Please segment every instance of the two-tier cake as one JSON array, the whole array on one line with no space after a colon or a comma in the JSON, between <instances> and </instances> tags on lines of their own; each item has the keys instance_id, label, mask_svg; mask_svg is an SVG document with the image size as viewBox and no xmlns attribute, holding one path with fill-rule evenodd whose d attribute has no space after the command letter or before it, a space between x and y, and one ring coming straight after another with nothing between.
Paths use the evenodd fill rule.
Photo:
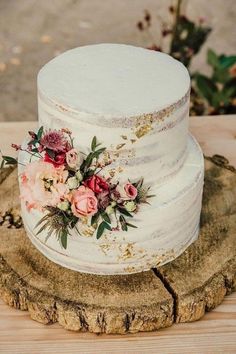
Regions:
<instances>
[{"instance_id":1,"label":"two-tier cake","mask_svg":"<svg viewBox=\"0 0 236 354\"><path fill-rule=\"evenodd\" d=\"M177 257L198 237L202 195L204 169L202 152L198 144L188 131L190 78L187 70L182 64L165 54L132 46L115 44L100 44L81 47L68 51L52 60L41 69L38 76L38 108L40 129L37 133L30 132L30 140L26 141L19 155L19 177L21 193L23 221L28 235L33 243L46 257L63 266L82 272L102 274L120 274L144 271L168 262ZM46 208L42 202L44 197Z\"/></svg>"}]
</instances>

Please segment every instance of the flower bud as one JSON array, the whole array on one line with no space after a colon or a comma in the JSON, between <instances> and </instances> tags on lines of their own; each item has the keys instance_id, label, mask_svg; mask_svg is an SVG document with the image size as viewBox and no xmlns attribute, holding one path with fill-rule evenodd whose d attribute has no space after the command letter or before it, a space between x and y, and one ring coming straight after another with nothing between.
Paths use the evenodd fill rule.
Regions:
<instances>
[{"instance_id":1,"label":"flower bud","mask_svg":"<svg viewBox=\"0 0 236 354\"><path fill-rule=\"evenodd\" d=\"M75 175L78 181L81 182L83 179L83 177L80 171L78 170Z\"/></svg>"},{"instance_id":2,"label":"flower bud","mask_svg":"<svg viewBox=\"0 0 236 354\"><path fill-rule=\"evenodd\" d=\"M110 214L114 213L114 210L112 206L110 205L108 205L105 210L105 211L108 215L112 215Z\"/></svg>"}]
</instances>

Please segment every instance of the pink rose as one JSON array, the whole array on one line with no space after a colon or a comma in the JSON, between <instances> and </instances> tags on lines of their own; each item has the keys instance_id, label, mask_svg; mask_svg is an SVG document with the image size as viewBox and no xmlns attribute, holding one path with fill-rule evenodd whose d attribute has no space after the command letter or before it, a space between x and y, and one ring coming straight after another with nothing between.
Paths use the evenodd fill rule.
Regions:
<instances>
[{"instance_id":1,"label":"pink rose","mask_svg":"<svg viewBox=\"0 0 236 354\"><path fill-rule=\"evenodd\" d=\"M46 150L46 148L52 150L56 152L66 152L71 149L71 147L69 143L65 137L62 131L52 130L50 130L44 134L40 141L40 143Z\"/></svg>"},{"instance_id":2,"label":"pink rose","mask_svg":"<svg viewBox=\"0 0 236 354\"><path fill-rule=\"evenodd\" d=\"M93 192L98 194L99 193L110 190L109 189L109 186L105 179L102 178L97 175L93 175L93 176L85 180L84 183L85 186L90 188Z\"/></svg>"},{"instance_id":3,"label":"pink rose","mask_svg":"<svg viewBox=\"0 0 236 354\"><path fill-rule=\"evenodd\" d=\"M74 169L78 166L79 162L79 156L77 150L73 148L74 149L69 150L66 154L66 161L69 167Z\"/></svg>"},{"instance_id":4,"label":"pink rose","mask_svg":"<svg viewBox=\"0 0 236 354\"><path fill-rule=\"evenodd\" d=\"M20 185L21 195L21 199L25 202L27 207L30 211L31 208L42 210L46 206L55 206L66 196L69 191L68 187L65 183L68 176L68 171L64 170L64 167L62 166L56 168L50 163L44 162L43 160L39 160L34 162L30 163L26 166L24 172L20 175L21 181Z\"/></svg>"},{"instance_id":5,"label":"pink rose","mask_svg":"<svg viewBox=\"0 0 236 354\"><path fill-rule=\"evenodd\" d=\"M74 215L78 217L85 216L90 216L95 215L98 209L98 202L93 191L90 189L84 186L80 186L78 189L72 192L71 204L72 204L71 208Z\"/></svg>"},{"instance_id":6,"label":"pink rose","mask_svg":"<svg viewBox=\"0 0 236 354\"><path fill-rule=\"evenodd\" d=\"M122 184L118 184L116 188L116 192L117 192L119 196L118 200L119 199L122 201L130 200L134 200L137 196L137 188L133 185L130 183L129 182Z\"/></svg>"}]
</instances>

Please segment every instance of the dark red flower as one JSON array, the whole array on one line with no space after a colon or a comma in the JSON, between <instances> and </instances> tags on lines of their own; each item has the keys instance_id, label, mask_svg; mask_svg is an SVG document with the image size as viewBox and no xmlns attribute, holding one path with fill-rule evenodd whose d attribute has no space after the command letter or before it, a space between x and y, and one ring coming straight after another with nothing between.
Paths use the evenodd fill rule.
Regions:
<instances>
[{"instance_id":1,"label":"dark red flower","mask_svg":"<svg viewBox=\"0 0 236 354\"><path fill-rule=\"evenodd\" d=\"M102 178L96 175L93 175L93 176L89 178L84 181L84 185L91 189L94 193L98 193L97 194L102 192L107 191L109 190L109 186L105 179Z\"/></svg>"},{"instance_id":2,"label":"dark red flower","mask_svg":"<svg viewBox=\"0 0 236 354\"><path fill-rule=\"evenodd\" d=\"M44 158L44 161L47 162L51 163L55 166L53 167L58 167L62 165L64 165L66 158L66 154L63 152L61 152L55 155L55 157L51 157L46 151Z\"/></svg>"},{"instance_id":3,"label":"dark red flower","mask_svg":"<svg viewBox=\"0 0 236 354\"><path fill-rule=\"evenodd\" d=\"M99 209L103 209L105 210L109 204L110 202L109 192L107 191L103 191L105 192L102 192L97 195L98 205Z\"/></svg>"},{"instance_id":4,"label":"dark red flower","mask_svg":"<svg viewBox=\"0 0 236 354\"><path fill-rule=\"evenodd\" d=\"M36 133L32 131L28 131L28 134L34 139L38 138L37 137Z\"/></svg>"},{"instance_id":5,"label":"dark red flower","mask_svg":"<svg viewBox=\"0 0 236 354\"><path fill-rule=\"evenodd\" d=\"M13 143L12 145L11 143L11 147L15 149L16 151L21 150L21 145L18 145Z\"/></svg>"}]
</instances>

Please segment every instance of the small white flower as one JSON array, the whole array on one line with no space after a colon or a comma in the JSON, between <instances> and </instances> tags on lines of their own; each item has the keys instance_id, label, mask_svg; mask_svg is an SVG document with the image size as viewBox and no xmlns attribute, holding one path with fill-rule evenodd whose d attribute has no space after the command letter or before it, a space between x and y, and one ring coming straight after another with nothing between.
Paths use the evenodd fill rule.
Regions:
<instances>
[{"instance_id":1,"label":"small white flower","mask_svg":"<svg viewBox=\"0 0 236 354\"><path fill-rule=\"evenodd\" d=\"M70 188L68 189L76 189L78 187L79 183L77 178L75 177L71 177L69 179L68 177L67 183L68 187Z\"/></svg>"},{"instance_id":2,"label":"small white flower","mask_svg":"<svg viewBox=\"0 0 236 354\"><path fill-rule=\"evenodd\" d=\"M136 210L136 203L133 201L129 201L125 203L125 208L128 212L132 212Z\"/></svg>"},{"instance_id":3,"label":"small white flower","mask_svg":"<svg viewBox=\"0 0 236 354\"><path fill-rule=\"evenodd\" d=\"M72 149L66 153L66 161L69 167L73 169L77 168L79 165L80 159L79 152L75 149L74 148Z\"/></svg>"},{"instance_id":4,"label":"small white flower","mask_svg":"<svg viewBox=\"0 0 236 354\"><path fill-rule=\"evenodd\" d=\"M68 201L65 200L65 201L60 202L57 206L60 210L65 211L67 211L69 209L69 205L70 205Z\"/></svg>"}]
</instances>

